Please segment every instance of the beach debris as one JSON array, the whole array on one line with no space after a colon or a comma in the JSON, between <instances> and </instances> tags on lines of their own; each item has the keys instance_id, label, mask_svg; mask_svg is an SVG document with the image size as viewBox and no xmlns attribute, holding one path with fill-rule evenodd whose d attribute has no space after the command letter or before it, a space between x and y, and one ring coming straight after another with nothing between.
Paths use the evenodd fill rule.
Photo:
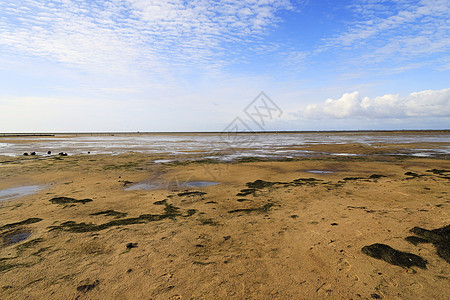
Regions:
<instances>
[{"instance_id":1,"label":"beach debris","mask_svg":"<svg viewBox=\"0 0 450 300\"><path fill-rule=\"evenodd\" d=\"M428 262L420 256L410 253L397 250L385 244L376 243L371 245L363 247L361 251L365 254L369 256L374 258L383 260L390 264L409 268L415 266L420 268L425 269Z\"/></svg>"},{"instance_id":2,"label":"beach debris","mask_svg":"<svg viewBox=\"0 0 450 300\"><path fill-rule=\"evenodd\" d=\"M339 224L334 222L330 224L332 225L330 226L337 226Z\"/></svg>"},{"instance_id":3,"label":"beach debris","mask_svg":"<svg viewBox=\"0 0 450 300\"><path fill-rule=\"evenodd\" d=\"M22 154L24 155L22 156L26 156L30 155L26 152Z\"/></svg>"},{"instance_id":4,"label":"beach debris","mask_svg":"<svg viewBox=\"0 0 450 300\"><path fill-rule=\"evenodd\" d=\"M383 177L387 177L384 175L377 174L373 174L369 176L369 179L379 179Z\"/></svg>"},{"instance_id":5,"label":"beach debris","mask_svg":"<svg viewBox=\"0 0 450 300\"><path fill-rule=\"evenodd\" d=\"M409 236L405 239L409 242L415 245L422 243L431 243L435 246L438 255L449 263L450 263L450 225L448 225L443 227L431 230L423 229L425 228L415 227L410 230L410 231L419 237L413 236Z\"/></svg>"},{"instance_id":6,"label":"beach debris","mask_svg":"<svg viewBox=\"0 0 450 300\"><path fill-rule=\"evenodd\" d=\"M47 154L50 155L51 155L52 152L51 151L47 151Z\"/></svg>"},{"instance_id":7,"label":"beach debris","mask_svg":"<svg viewBox=\"0 0 450 300\"><path fill-rule=\"evenodd\" d=\"M35 156L36 154L36 152L31 152L30 154L31 156Z\"/></svg>"},{"instance_id":8,"label":"beach debris","mask_svg":"<svg viewBox=\"0 0 450 300\"><path fill-rule=\"evenodd\" d=\"M60 152L59 155L62 156L68 156L68 154L63 152Z\"/></svg>"},{"instance_id":9,"label":"beach debris","mask_svg":"<svg viewBox=\"0 0 450 300\"><path fill-rule=\"evenodd\" d=\"M136 248L138 244L139 243L127 243L126 246L127 250L128 249Z\"/></svg>"},{"instance_id":10,"label":"beach debris","mask_svg":"<svg viewBox=\"0 0 450 300\"><path fill-rule=\"evenodd\" d=\"M88 292L96 287L99 283L98 279L97 281L96 279L92 284L88 284L79 286L77 287L77 291L85 293Z\"/></svg>"},{"instance_id":11,"label":"beach debris","mask_svg":"<svg viewBox=\"0 0 450 300\"><path fill-rule=\"evenodd\" d=\"M61 205L70 204L80 203L84 204L88 202L92 202L94 200L90 199L82 199L78 200L73 198L67 197L56 197L49 200L51 202L54 204L63 204Z\"/></svg>"}]
</instances>

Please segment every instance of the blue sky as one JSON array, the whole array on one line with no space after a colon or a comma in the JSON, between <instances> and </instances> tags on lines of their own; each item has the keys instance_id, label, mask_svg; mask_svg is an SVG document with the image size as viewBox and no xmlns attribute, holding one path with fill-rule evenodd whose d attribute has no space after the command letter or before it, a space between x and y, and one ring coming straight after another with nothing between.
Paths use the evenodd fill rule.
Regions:
<instances>
[{"instance_id":1,"label":"blue sky","mask_svg":"<svg viewBox=\"0 0 450 300\"><path fill-rule=\"evenodd\" d=\"M449 129L450 118L450 0L397 1L375 0L341 1L263 0L190 1L172 0L117 0L113 1L67 0L2 0L0 4L0 132L133 131L222 131L238 116L253 129L257 130L244 110L263 90L284 113L264 122L264 130L427 129Z\"/></svg>"}]
</instances>

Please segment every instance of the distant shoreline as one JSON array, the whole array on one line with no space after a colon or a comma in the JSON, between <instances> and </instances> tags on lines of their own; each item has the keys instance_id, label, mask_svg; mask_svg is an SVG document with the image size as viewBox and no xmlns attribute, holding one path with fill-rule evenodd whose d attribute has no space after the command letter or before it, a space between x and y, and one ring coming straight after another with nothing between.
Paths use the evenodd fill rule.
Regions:
<instances>
[{"instance_id":1,"label":"distant shoreline","mask_svg":"<svg viewBox=\"0 0 450 300\"><path fill-rule=\"evenodd\" d=\"M312 133L319 134L348 133L417 133L415 132L422 133L428 132L439 133L450 133L450 129L422 129L418 130L335 130L313 131L246 131L238 132L228 131L194 132L124 132L66 132L44 133L0 133L0 137L53 137L59 135L166 135L189 134L221 134L226 133L249 134L308 134Z\"/></svg>"}]
</instances>

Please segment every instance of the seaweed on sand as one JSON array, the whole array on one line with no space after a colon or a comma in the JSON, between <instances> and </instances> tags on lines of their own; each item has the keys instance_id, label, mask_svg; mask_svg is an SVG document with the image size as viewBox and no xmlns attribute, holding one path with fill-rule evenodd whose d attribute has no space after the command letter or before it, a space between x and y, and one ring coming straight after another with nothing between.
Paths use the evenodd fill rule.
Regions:
<instances>
[{"instance_id":1,"label":"seaweed on sand","mask_svg":"<svg viewBox=\"0 0 450 300\"><path fill-rule=\"evenodd\" d=\"M54 204L60 204L64 205L69 204L81 203L84 204L88 202L92 202L94 200L90 199L82 199L78 200L73 198L67 197L56 197L49 200L49 201Z\"/></svg>"},{"instance_id":2,"label":"seaweed on sand","mask_svg":"<svg viewBox=\"0 0 450 300\"><path fill-rule=\"evenodd\" d=\"M308 185L313 186L324 180L322 180L313 178L300 178L298 179L294 179L292 183L297 186L300 185Z\"/></svg>"},{"instance_id":3,"label":"seaweed on sand","mask_svg":"<svg viewBox=\"0 0 450 300\"><path fill-rule=\"evenodd\" d=\"M367 246L363 247L361 251L365 254L369 256L374 258L383 260L390 264L409 268L413 266L416 266L420 268L425 269L428 262L420 256L410 253L397 250L389 246L384 244L377 243Z\"/></svg>"},{"instance_id":4,"label":"seaweed on sand","mask_svg":"<svg viewBox=\"0 0 450 300\"><path fill-rule=\"evenodd\" d=\"M269 211L274 204L270 203L268 203L264 205L264 206L256 208L251 208L237 209L229 211L228 213L235 213L242 212L249 213L253 212L264 213Z\"/></svg>"},{"instance_id":5,"label":"seaweed on sand","mask_svg":"<svg viewBox=\"0 0 450 300\"><path fill-rule=\"evenodd\" d=\"M90 215L95 216L102 215L109 216L113 216L117 218L121 218L126 216L127 214L128 213L124 213L113 210L105 210L107 211L102 211L95 213L90 214Z\"/></svg>"},{"instance_id":6,"label":"seaweed on sand","mask_svg":"<svg viewBox=\"0 0 450 300\"><path fill-rule=\"evenodd\" d=\"M30 219L26 219L26 220L14 223L7 224L0 227L0 230L4 230L14 228L19 226L31 224L36 223L42 221L42 219L38 218L28 218Z\"/></svg>"},{"instance_id":7,"label":"seaweed on sand","mask_svg":"<svg viewBox=\"0 0 450 300\"><path fill-rule=\"evenodd\" d=\"M443 227L432 230L428 230L423 228L417 227L412 228L410 231L419 237L414 236L410 236L405 239L415 245L422 243L431 243L435 246L438 255L449 263L450 263L450 225L448 225Z\"/></svg>"},{"instance_id":8,"label":"seaweed on sand","mask_svg":"<svg viewBox=\"0 0 450 300\"><path fill-rule=\"evenodd\" d=\"M246 185L248 188L253 189L262 189L267 187L271 187L275 185L283 184L287 184L286 183L278 182L272 182L261 180L256 180L253 182L247 182Z\"/></svg>"},{"instance_id":9,"label":"seaweed on sand","mask_svg":"<svg viewBox=\"0 0 450 300\"><path fill-rule=\"evenodd\" d=\"M236 196L246 196L252 194L250 195L256 196L256 193L258 190L254 188L249 188L251 189L242 189L238 194L237 192Z\"/></svg>"},{"instance_id":10,"label":"seaweed on sand","mask_svg":"<svg viewBox=\"0 0 450 300\"><path fill-rule=\"evenodd\" d=\"M208 193L197 191L185 191L187 192L183 192L176 194L179 196L200 196L202 197Z\"/></svg>"},{"instance_id":11,"label":"seaweed on sand","mask_svg":"<svg viewBox=\"0 0 450 300\"><path fill-rule=\"evenodd\" d=\"M136 224L140 224L150 222L163 220L168 218L173 219L178 216L182 216L183 215L179 212L179 208L174 206L170 204L166 204L165 208L165 213L161 214L143 214L138 217L133 218L119 219L115 220L102 224L98 225L90 223L83 223L85 222L78 223L71 221L64 222L59 225L49 227L50 231L56 230L60 230L72 232L76 233L100 231L114 226L123 226ZM195 214L196 210L188 210L186 215L183 217L188 217Z\"/></svg>"}]
</instances>

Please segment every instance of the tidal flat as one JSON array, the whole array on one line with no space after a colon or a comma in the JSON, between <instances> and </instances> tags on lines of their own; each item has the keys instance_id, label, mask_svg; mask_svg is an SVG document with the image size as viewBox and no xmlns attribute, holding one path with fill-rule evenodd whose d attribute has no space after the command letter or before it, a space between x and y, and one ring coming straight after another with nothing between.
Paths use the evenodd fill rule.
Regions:
<instances>
[{"instance_id":1,"label":"tidal flat","mask_svg":"<svg viewBox=\"0 0 450 300\"><path fill-rule=\"evenodd\" d=\"M84 154L53 156L37 159L8 157L0 166L0 191L21 186L46 186L22 197L0 201L0 298L17 299L221 299L225 298L240 299L443 299L450 298L449 238L450 210L450 165L448 154L431 157L392 155L393 145L359 146L344 143L312 146L319 153L353 153L359 156L320 155L287 159L258 158L229 161L188 159L161 153ZM127 189L130 185L143 182L153 183L156 189ZM217 185L189 185L188 182L213 182Z\"/></svg>"}]
</instances>

